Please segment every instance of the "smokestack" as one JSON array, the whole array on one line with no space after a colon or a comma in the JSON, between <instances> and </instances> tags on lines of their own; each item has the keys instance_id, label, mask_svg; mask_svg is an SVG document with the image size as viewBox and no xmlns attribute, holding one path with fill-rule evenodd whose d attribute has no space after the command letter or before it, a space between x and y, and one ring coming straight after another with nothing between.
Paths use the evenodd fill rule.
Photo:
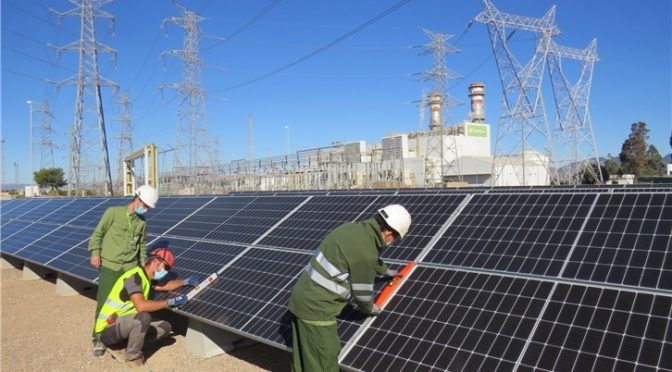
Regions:
<instances>
[{"instance_id":1,"label":"smokestack","mask_svg":"<svg viewBox=\"0 0 672 372\"><path fill-rule=\"evenodd\" d=\"M440 130L443 125L442 120L442 95L438 92L434 92L429 96L430 118L429 127L430 131L436 131Z\"/></svg>"},{"instance_id":2,"label":"smokestack","mask_svg":"<svg viewBox=\"0 0 672 372\"><path fill-rule=\"evenodd\" d=\"M471 99L471 107L470 118L471 122L479 123L480 122L485 122L484 101L484 84L479 82L475 82L470 84L469 88L469 96Z\"/></svg>"}]
</instances>

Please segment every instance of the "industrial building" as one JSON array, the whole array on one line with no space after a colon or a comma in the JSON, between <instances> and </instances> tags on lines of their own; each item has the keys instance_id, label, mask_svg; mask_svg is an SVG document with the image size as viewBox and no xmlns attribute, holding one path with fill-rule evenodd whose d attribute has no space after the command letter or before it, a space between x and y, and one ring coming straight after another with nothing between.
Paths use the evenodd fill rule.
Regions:
<instances>
[{"instance_id":1,"label":"industrial building","mask_svg":"<svg viewBox=\"0 0 672 372\"><path fill-rule=\"evenodd\" d=\"M525 185L547 185L549 181L549 158L535 151L526 151L523 156L500 157L494 158L491 152L491 126L485 121L485 86L481 83L472 83L469 87L471 110L468 119L447 128L442 126L442 99L437 92L430 94L427 100L431 115L427 131L398 133L382 138L380 143L367 143L363 140L344 143L335 142L331 146L302 150L287 155L251 160L238 160L222 165L217 173L220 179L217 187L230 191L255 191L406 187L485 186L521 186L519 175L524 172Z\"/></svg>"}]
</instances>

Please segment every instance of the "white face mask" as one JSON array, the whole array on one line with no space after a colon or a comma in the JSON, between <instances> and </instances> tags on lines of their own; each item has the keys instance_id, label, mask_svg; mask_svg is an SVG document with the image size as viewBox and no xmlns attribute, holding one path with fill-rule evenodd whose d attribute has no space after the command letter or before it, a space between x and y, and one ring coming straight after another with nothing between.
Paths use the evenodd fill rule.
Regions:
<instances>
[{"instance_id":1,"label":"white face mask","mask_svg":"<svg viewBox=\"0 0 672 372\"><path fill-rule=\"evenodd\" d=\"M158 281L162 280L168 273L168 271L164 269L160 270L162 271L156 271L154 275L154 279Z\"/></svg>"}]
</instances>

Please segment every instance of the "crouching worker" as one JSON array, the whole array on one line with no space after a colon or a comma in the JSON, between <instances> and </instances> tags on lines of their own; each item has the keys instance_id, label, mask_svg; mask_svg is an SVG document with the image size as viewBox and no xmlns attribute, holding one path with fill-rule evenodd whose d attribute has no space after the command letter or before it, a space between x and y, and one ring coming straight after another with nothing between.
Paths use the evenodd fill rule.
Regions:
<instances>
[{"instance_id":1,"label":"crouching worker","mask_svg":"<svg viewBox=\"0 0 672 372\"><path fill-rule=\"evenodd\" d=\"M134 268L127 271L119 277L113 286L100 312L96 322L95 331L100 340L108 347L116 345L127 339L126 351L120 350L110 352L113 358L126 363L130 367L138 367L144 365L143 347L146 340L157 340L171 334L172 328L171 324L166 321L153 321L150 313L170 307L176 307L186 304L188 300L187 295L181 295L165 300L149 300L153 280L159 282L152 288L161 291L173 290L186 285L198 285L198 277L193 276L185 280L172 280L161 283L176 261L172 252L165 248L157 248L150 253L145 264Z\"/></svg>"}]
</instances>

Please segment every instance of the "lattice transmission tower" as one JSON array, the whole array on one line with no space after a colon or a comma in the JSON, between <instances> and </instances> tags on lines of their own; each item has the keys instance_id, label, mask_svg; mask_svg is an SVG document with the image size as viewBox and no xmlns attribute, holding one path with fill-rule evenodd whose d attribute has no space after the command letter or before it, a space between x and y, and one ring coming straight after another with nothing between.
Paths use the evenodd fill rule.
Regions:
<instances>
[{"instance_id":1,"label":"lattice transmission tower","mask_svg":"<svg viewBox=\"0 0 672 372\"><path fill-rule=\"evenodd\" d=\"M120 109L119 117L113 121L118 122L118 137L114 138L118 140L118 159L117 182L123 191L124 184L124 157L131 153L134 149L133 144L133 133L131 109L132 107L128 93L120 93L113 99L113 103L119 105Z\"/></svg>"},{"instance_id":2,"label":"lattice transmission tower","mask_svg":"<svg viewBox=\"0 0 672 372\"><path fill-rule=\"evenodd\" d=\"M423 46L423 51L418 55L433 55L433 67L422 73L422 81L431 81L433 85L431 94L422 98L421 108L430 107L430 115L429 132L427 132L427 151L425 159L425 184L438 184L443 182L443 177L448 173L458 176L459 181L463 180L459 165L459 156L454 135L447 135L446 124L450 122L450 108L458 102L448 94L448 81L461 78L459 74L449 70L446 64L445 53L459 53L459 49L446 43L455 35L435 32L423 28L424 33L432 40Z\"/></svg>"},{"instance_id":3,"label":"lattice transmission tower","mask_svg":"<svg viewBox=\"0 0 672 372\"><path fill-rule=\"evenodd\" d=\"M541 87L551 37L561 33L555 23L555 5L541 18L532 18L505 13L498 10L490 0L483 0L483 10L475 17L476 21L487 25L491 45L498 69L503 92L492 170L492 184L496 185L505 168L513 169L519 185L526 185L537 182L544 177L546 182L557 182L557 174L553 172L552 162L554 158L552 136L547 122ZM528 62L524 65L518 60L509 47L508 41L517 30L533 32L537 40L532 56ZM546 175L535 174L534 170L545 167L547 171ZM543 152L537 150L541 145Z\"/></svg>"},{"instance_id":4,"label":"lattice transmission tower","mask_svg":"<svg viewBox=\"0 0 672 372\"><path fill-rule=\"evenodd\" d=\"M56 47L58 56L63 51L73 51L79 53L79 63L77 75L57 83L59 87L64 84L76 86L76 97L74 118L71 135L70 153L68 179L68 195L72 194L73 189L77 192L88 187L108 195L112 195L113 189L110 166L101 87L117 87L117 84L100 76L98 61L98 54L103 52L110 53L116 59L116 51L96 40L95 22L97 18L108 19L113 26L114 17L100 8L112 0L68 0L77 7L65 12L59 12L49 9L57 14L60 24L64 16L75 16L80 18L80 39L62 47Z\"/></svg>"},{"instance_id":5,"label":"lattice transmission tower","mask_svg":"<svg viewBox=\"0 0 672 372\"><path fill-rule=\"evenodd\" d=\"M174 174L171 184L175 191L199 192L208 192L212 182L213 161L209 143L207 120L205 112L206 93L202 87L202 77L204 65L199 53L200 43L205 36L197 24L205 18L177 3L175 4L181 12L181 17L172 17L165 19L162 23L162 27L165 31L168 24L173 23L184 30L183 49L162 52L162 56L169 55L180 58L182 62L182 81L178 83L172 83L161 85L162 90L166 88L175 90L180 94L178 107L177 132L174 154Z\"/></svg>"},{"instance_id":6,"label":"lattice transmission tower","mask_svg":"<svg viewBox=\"0 0 672 372\"><path fill-rule=\"evenodd\" d=\"M43 100L42 107L34 112L39 112L41 116L40 133L40 169L48 168L54 168L55 166L53 137L52 120L54 117L49 107L49 103L47 100Z\"/></svg>"},{"instance_id":7,"label":"lattice transmission tower","mask_svg":"<svg viewBox=\"0 0 672 372\"><path fill-rule=\"evenodd\" d=\"M564 166L565 173L570 184L580 184L587 172L599 183L603 183L603 178L589 110L589 100L592 83L594 64L599 61L596 49L597 42L595 38L586 48L580 49L563 46L551 41L548 56L548 71L551 79L556 109L556 125L554 129L557 158ZM563 59L580 61L579 77L572 84L563 70L562 63Z\"/></svg>"}]
</instances>

